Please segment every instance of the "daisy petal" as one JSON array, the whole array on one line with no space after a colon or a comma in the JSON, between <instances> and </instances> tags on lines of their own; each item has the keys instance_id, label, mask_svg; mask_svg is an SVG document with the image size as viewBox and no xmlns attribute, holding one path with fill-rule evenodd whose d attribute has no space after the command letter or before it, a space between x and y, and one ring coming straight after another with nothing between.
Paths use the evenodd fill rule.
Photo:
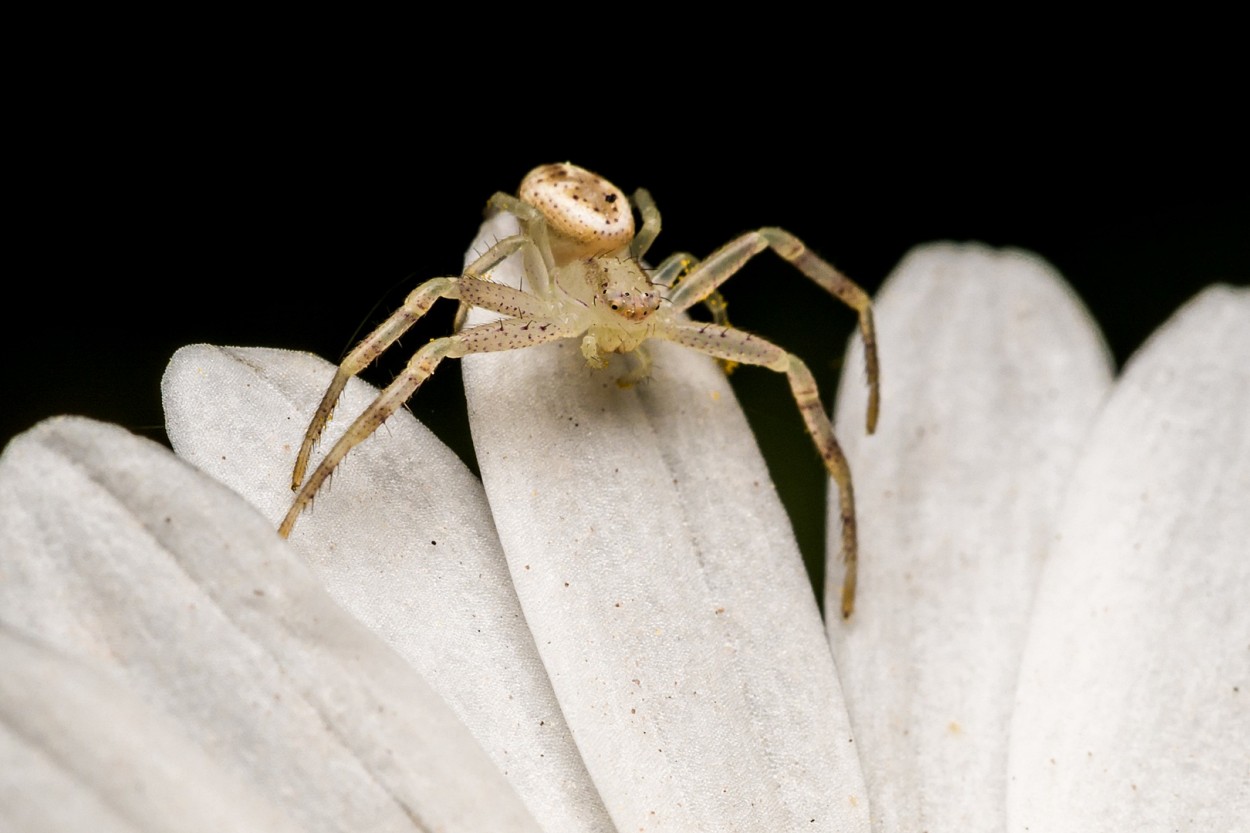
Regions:
<instances>
[{"instance_id":1,"label":"daisy petal","mask_svg":"<svg viewBox=\"0 0 1250 833\"><path fill-rule=\"evenodd\" d=\"M245 781L225 770L179 730L178 725L152 709L104 671L62 655L22 633L0 623L0 774L0 828L27 833L47 831L202 831L206 833L259 830L280 832L300 830L280 811L259 796Z\"/></svg>"},{"instance_id":2,"label":"daisy petal","mask_svg":"<svg viewBox=\"0 0 1250 833\"><path fill-rule=\"evenodd\" d=\"M576 741L618 829L660 831L727 830L867 830L867 814L861 777L822 624L790 528L747 424L720 369L708 358L664 343L655 348L652 379L627 390L616 385L622 368L588 369L574 340L512 353L471 356L463 360L471 422L483 479L522 605ZM510 232L506 215L486 225L475 246L479 250ZM508 262L492 275L515 287L519 278Z\"/></svg>"},{"instance_id":3,"label":"daisy petal","mask_svg":"<svg viewBox=\"0 0 1250 833\"><path fill-rule=\"evenodd\" d=\"M239 497L154 444L115 428L73 417L44 422L8 446L0 473L0 551L4 557L4 581L0 583L0 616L7 627L38 635L55 649L101 668L179 726L190 740L309 830L538 830L507 782L447 706L404 661L332 601L300 557Z\"/></svg>"},{"instance_id":4,"label":"daisy petal","mask_svg":"<svg viewBox=\"0 0 1250 833\"><path fill-rule=\"evenodd\" d=\"M1250 813L1250 544L1250 291L1218 287L1206 290L1174 316L1132 359L1094 430L1065 500L1056 544L1042 581L1025 656L1012 738L1009 803L1010 830L1243 830Z\"/></svg>"},{"instance_id":5,"label":"daisy petal","mask_svg":"<svg viewBox=\"0 0 1250 833\"><path fill-rule=\"evenodd\" d=\"M517 600L480 483L451 451L406 411L401 410L373 437L356 448L296 526L290 541L315 568L333 597L405 657L449 703L551 833L610 830L609 821L567 729ZM308 354L266 349L223 348L198 345L181 349L170 363L163 384L168 431L177 453L248 498L277 526L293 499L289 484L295 451L335 368ZM322 440L328 449L378 392L363 382L352 379Z\"/></svg>"},{"instance_id":6,"label":"daisy petal","mask_svg":"<svg viewBox=\"0 0 1250 833\"><path fill-rule=\"evenodd\" d=\"M848 356L838 400L837 425L855 480L860 537L860 577L856 613L847 623L830 619L829 630L865 771L876 830L1002 830L1008 727L1030 605L1065 481L1075 462L1078 448L1110 385L1108 354L1082 306L1052 268L1030 253L938 243L909 253L883 288L876 303L882 382L881 420L874 436L865 436L861 349L857 340ZM831 561L826 599L836 609L842 569ZM839 553L839 531L834 527L829 538L831 559ZM835 501L830 526L838 524Z\"/></svg>"}]
</instances>

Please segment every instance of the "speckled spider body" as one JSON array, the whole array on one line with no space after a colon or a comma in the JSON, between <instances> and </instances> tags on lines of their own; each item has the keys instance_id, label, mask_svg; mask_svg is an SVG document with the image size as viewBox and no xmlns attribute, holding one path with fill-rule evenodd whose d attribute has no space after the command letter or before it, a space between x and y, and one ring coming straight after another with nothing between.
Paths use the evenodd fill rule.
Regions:
<instances>
[{"instance_id":1,"label":"speckled spider body","mask_svg":"<svg viewBox=\"0 0 1250 833\"><path fill-rule=\"evenodd\" d=\"M631 202L613 183L570 163L537 167L524 178L517 196L496 193L487 208L512 213L520 222L521 233L500 240L469 264L459 277L434 278L413 290L400 308L344 358L310 423L294 467L291 487L299 492L278 531L285 537L332 471L354 446L370 435L413 394L443 359L478 353L519 349L568 338L580 338L582 353L591 367L604 368L611 353L627 354L636 360L623 385L644 377L650 364L643 344L651 338L672 341L730 362L763 366L786 374L803 419L839 491L843 556L847 566L842 593L842 614L849 617L854 603L857 551L853 490L849 469L832 431L812 375L801 360L760 337L730 327L719 313L713 323L692 322L682 314L692 306L718 297L717 288L756 254L769 247L858 313L870 389L866 427L873 432L878 414L878 369L870 300L856 285L783 229L763 228L739 236L701 262L686 254L674 254L649 273L640 263L661 228L660 214L647 191L637 190ZM313 448L346 384L411 327L440 298L459 299L462 315L470 307L482 307L504 317L430 342L415 354L404 371L355 421L305 481L304 477ZM492 282L489 272L517 252L524 260L525 290ZM633 208L637 209L642 224L635 233Z\"/></svg>"}]
</instances>

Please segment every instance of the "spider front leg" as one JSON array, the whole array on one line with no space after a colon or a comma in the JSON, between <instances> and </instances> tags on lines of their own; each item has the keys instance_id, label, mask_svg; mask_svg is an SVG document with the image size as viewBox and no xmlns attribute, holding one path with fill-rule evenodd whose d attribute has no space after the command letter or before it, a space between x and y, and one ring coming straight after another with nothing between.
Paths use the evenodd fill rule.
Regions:
<instances>
[{"instance_id":1,"label":"spider front leg","mask_svg":"<svg viewBox=\"0 0 1250 833\"><path fill-rule=\"evenodd\" d=\"M487 211L502 211L513 215L522 227L522 236L534 244L525 251L527 259L524 272L531 280L530 290L542 294L550 292L549 275L555 270L555 262L551 247L547 220L538 209L514 196L503 192L497 192L487 201Z\"/></svg>"},{"instance_id":2,"label":"spider front leg","mask_svg":"<svg viewBox=\"0 0 1250 833\"><path fill-rule=\"evenodd\" d=\"M630 244L630 256L638 261L644 256L660 232L662 223L660 213L656 204L648 191L640 188L636 190L631 200L641 219L641 225Z\"/></svg>"},{"instance_id":3,"label":"spider front leg","mask_svg":"<svg viewBox=\"0 0 1250 833\"><path fill-rule=\"evenodd\" d=\"M415 354L403 372L360 414L313 471L296 496L278 531L282 537L289 537L297 518L309 504L333 471L354 447L372 434L411 397L445 358L459 358L472 353L505 351L524 348L564 338L571 335L554 322L535 318L511 318L472 327L455 335L431 341ZM484 281L476 281L484 286L483 291L496 296L499 289L528 298L532 297L511 289ZM470 278L463 281L467 289Z\"/></svg>"},{"instance_id":4,"label":"spider front leg","mask_svg":"<svg viewBox=\"0 0 1250 833\"><path fill-rule=\"evenodd\" d=\"M630 245L630 256L640 261L661 231L662 221L658 208L649 192L644 189L637 189L631 200L643 222ZM672 287L698 265L699 261L688 253L681 252L668 256L652 273L652 283L666 287ZM719 291L714 290L703 302L717 324L728 325L727 304ZM732 372L733 363L724 363L726 372Z\"/></svg>"},{"instance_id":5,"label":"spider front leg","mask_svg":"<svg viewBox=\"0 0 1250 833\"><path fill-rule=\"evenodd\" d=\"M302 484L311 454L349 379L361 372L416 323L439 298L459 298L460 279L445 277L432 279L422 284L410 293L401 307L363 340L343 359L311 420L306 432L293 469L291 489L298 490ZM485 274L529 241L518 234L498 242L466 268L464 275L473 278Z\"/></svg>"},{"instance_id":6,"label":"spider front leg","mask_svg":"<svg viewBox=\"0 0 1250 833\"><path fill-rule=\"evenodd\" d=\"M677 252L666 258L650 273L651 283L668 288L672 288L698 264L698 260L692 255L686 252Z\"/></svg>"},{"instance_id":7,"label":"spider front leg","mask_svg":"<svg viewBox=\"0 0 1250 833\"><path fill-rule=\"evenodd\" d=\"M699 265L699 261L691 254L679 251L665 259L652 273L652 283L671 288L682 281ZM713 323L724 326L731 326L727 313L728 303L719 290L714 289L703 300L703 304L712 316ZM718 360L726 374L730 374L737 368L737 362L722 359Z\"/></svg>"},{"instance_id":8,"label":"spider front leg","mask_svg":"<svg viewBox=\"0 0 1250 833\"><path fill-rule=\"evenodd\" d=\"M654 284L670 288L682 281L699 265L699 261L687 252L678 252L668 257L652 272L651 277ZM720 291L714 289L703 300L703 304L712 316L714 323L730 327L727 311L728 303Z\"/></svg>"},{"instance_id":9,"label":"spider front leg","mask_svg":"<svg viewBox=\"0 0 1250 833\"><path fill-rule=\"evenodd\" d=\"M637 189L632 200L642 219L642 224L630 246L630 255L639 261L648 250L661 229L661 215L650 193L644 189ZM651 279L654 284L666 287L672 287L698 265L699 261L687 252L680 252L669 256L652 272ZM703 301L716 323L728 326L727 304L720 292L715 290ZM725 363L726 372L732 372L732 363Z\"/></svg>"},{"instance_id":10,"label":"spider front leg","mask_svg":"<svg viewBox=\"0 0 1250 833\"><path fill-rule=\"evenodd\" d=\"M805 275L858 313L860 334L864 345L869 391L866 423L868 434L875 431L879 410L879 368L870 298L862 289L830 264L809 251L797 237L779 228L767 227L742 235L719 249L702 262L690 276L679 284L669 297L676 311L683 311L710 297L721 284L738 271L753 256L769 248L791 263Z\"/></svg>"},{"instance_id":11,"label":"spider front leg","mask_svg":"<svg viewBox=\"0 0 1250 833\"><path fill-rule=\"evenodd\" d=\"M853 612L857 579L857 531L853 489L849 465L834 435L831 423L824 410L814 378L802 360L770 342L746 332L715 324L677 323L657 332L654 337L668 340L713 356L720 360L760 366L786 374L797 405L828 472L837 484L841 522L842 552L845 570L841 596L841 611L845 619Z\"/></svg>"}]
</instances>

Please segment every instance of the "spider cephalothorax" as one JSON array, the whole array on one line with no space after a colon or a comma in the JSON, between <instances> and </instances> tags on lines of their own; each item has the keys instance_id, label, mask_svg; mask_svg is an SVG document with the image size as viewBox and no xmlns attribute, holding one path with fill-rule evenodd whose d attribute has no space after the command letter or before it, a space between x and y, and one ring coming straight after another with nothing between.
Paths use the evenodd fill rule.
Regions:
<instances>
[{"instance_id":1,"label":"spider cephalothorax","mask_svg":"<svg viewBox=\"0 0 1250 833\"><path fill-rule=\"evenodd\" d=\"M879 380L870 301L859 287L781 228L762 228L737 237L700 262L686 254L673 254L649 272L640 263L660 230L660 214L649 194L640 188L629 200L614 184L582 168L566 163L540 166L526 175L516 196L497 192L488 202L488 209L513 213L521 232L499 241L471 262L460 276L431 279L411 292L402 306L344 359L313 417L294 466L292 488L299 491L279 530L285 537L328 476L354 446L371 434L415 392L442 360L475 353L514 350L563 339L580 339L582 354L592 367L606 367L608 353L626 353L638 359L626 383L647 374L646 340L668 340L733 363L760 365L786 374L801 413L826 466L838 487L846 574L842 595L842 614L849 617L854 604L857 546L853 493L849 468L837 443L811 373L801 360L766 340L727 326L717 288L754 256L768 247L859 313L870 390L866 427L872 433L877 420ZM414 355L404 372L360 415L305 481L310 455L346 383L397 339L440 298L459 299L463 309L479 306L503 317L430 342ZM516 253L523 257L524 279L519 288L490 281L490 271ZM713 302L714 323L693 323L684 314L692 305ZM633 210L637 210L642 224L635 230Z\"/></svg>"}]
</instances>

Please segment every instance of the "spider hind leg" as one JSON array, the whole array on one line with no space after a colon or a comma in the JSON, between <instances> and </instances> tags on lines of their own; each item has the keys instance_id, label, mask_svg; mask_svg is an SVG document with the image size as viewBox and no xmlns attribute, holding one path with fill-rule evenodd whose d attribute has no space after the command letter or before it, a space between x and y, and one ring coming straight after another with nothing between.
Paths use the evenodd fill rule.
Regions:
<instances>
[{"instance_id":1,"label":"spider hind leg","mask_svg":"<svg viewBox=\"0 0 1250 833\"><path fill-rule=\"evenodd\" d=\"M655 337L671 341L707 354L720 360L760 366L786 374L799 411L829 474L837 485L841 526L841 548L845 571L841 595L841 612L845 619L853 613L857 581L858 546L853 487L849 465L837 441L829 418L824 409L814 377L802 360L770 342L746 332L715 324L692 324L682 323L657 333Z\"/></svg>"}]
</instances>

